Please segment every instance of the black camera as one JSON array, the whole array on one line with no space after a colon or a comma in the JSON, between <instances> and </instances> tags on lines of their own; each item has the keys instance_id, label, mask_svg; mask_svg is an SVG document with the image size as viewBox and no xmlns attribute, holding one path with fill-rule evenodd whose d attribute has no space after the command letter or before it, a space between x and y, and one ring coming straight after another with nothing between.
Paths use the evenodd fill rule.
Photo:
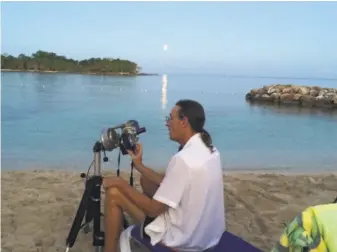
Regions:
<instances>
[{"instance_id":1,"label":"black camera","mask_svg":"<svg viewBox=\"0 0 337 252\"><path fill-rule=\"evenodd\" d=\"M147 131L145 127L140 127L138 122L135 120L130 120L125 123L111 128L107 128L103 129L101 136L101 141L102 145L106 151L111 151L119 147L123 155L128 154L127 150L134 151L137 143L139 139L138 135ZM119 128L122 130L120 134L115 131Z\"/></svg>"}]
</instances>

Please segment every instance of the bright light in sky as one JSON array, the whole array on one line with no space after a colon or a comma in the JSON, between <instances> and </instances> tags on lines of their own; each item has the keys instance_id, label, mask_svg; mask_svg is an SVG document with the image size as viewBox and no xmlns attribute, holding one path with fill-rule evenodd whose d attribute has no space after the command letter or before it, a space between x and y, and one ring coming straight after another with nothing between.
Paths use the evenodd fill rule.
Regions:
<instances>
[{"instance_id":1,"label":"bright light in sky","mask_svg":"<svg viewBox=\"0 0 337 252\"><path fill-rule=\"evenodd\" d=\"M168 48L168 45L166 43L163 48L165 52Z\"/></svg>"}]
</instances>

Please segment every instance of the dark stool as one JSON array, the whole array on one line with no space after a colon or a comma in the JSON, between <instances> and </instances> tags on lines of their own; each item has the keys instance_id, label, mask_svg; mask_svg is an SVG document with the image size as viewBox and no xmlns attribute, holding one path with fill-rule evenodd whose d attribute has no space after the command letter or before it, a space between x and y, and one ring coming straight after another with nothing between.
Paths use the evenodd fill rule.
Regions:
<instances>
[{"instance_id":1,"label":"dark stool","mask_svg":"<svg viewBox=\"0 0 337 252\"><path fill-rule=\"evenodd\" d=\"M214 247L205 251L214 252L263 252L249 243L229 232L225 231L222 236L218 244ZM161 244L157 244L154 246L152 246L148 237L141 238L141 226L137 225L132 229L131 233L131 237L143 245L151 251L158 252L172 252L173 250Z\"/></svg>"}]
</instances>

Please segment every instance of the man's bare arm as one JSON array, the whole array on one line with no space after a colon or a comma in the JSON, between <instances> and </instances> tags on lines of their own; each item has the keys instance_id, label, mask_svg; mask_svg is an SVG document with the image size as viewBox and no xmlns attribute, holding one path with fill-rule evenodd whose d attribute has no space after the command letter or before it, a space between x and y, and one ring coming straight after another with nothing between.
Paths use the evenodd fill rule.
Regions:
<instances>
[{"instance_id":1,"label":"man's bare arm","mask_svg":"<svg viewBox=\"0 0 337 252\"><path fill-rule=\"evenodd\" d=\"M143 176L148 180L154 183L159 186L162 181L164 177L164 174L159 173L154 171L151 169L147 167L142 163L135 167L142 175Z\"/></svg>"},{"instance_id":2,"label":"man's bare arm","mask_svg":"<svg viewBox=\"0 0 337 252\"><path fill-rule=\"evenodd\" d=\"M142 148L141 144L137 143L136 146L135 150L133 151L128 150L128 152L132 159L134 165L137 170L149 181L159 186L162 181L164 177L164 175L160 174L145 166L142 161Z\"/></svg>"}]
</instances>

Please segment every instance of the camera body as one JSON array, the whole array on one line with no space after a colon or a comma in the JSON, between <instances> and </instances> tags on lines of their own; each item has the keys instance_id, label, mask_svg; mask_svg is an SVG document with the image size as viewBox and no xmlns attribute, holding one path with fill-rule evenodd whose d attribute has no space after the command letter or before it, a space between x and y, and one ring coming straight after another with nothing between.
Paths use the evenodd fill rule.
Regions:
<instances>
[{"instance_id":1,"label":"camera body","mask_svg":"<svg viewBox=\"0 0 337 252\"><path fill-rule=\"evenodd\" d=\"M138 135L147 131L145 127L140 127L138 122L135 120L129 120L125 123L111 128L106 128L102 130L101 138L101 142L103 147L105 151L111 151L119 147L123 155L128 154L127 150L134 151L137 143L139 139ZM121 133L116 132L116 129L121 129Z\"/></svg>"}]
</instances>

